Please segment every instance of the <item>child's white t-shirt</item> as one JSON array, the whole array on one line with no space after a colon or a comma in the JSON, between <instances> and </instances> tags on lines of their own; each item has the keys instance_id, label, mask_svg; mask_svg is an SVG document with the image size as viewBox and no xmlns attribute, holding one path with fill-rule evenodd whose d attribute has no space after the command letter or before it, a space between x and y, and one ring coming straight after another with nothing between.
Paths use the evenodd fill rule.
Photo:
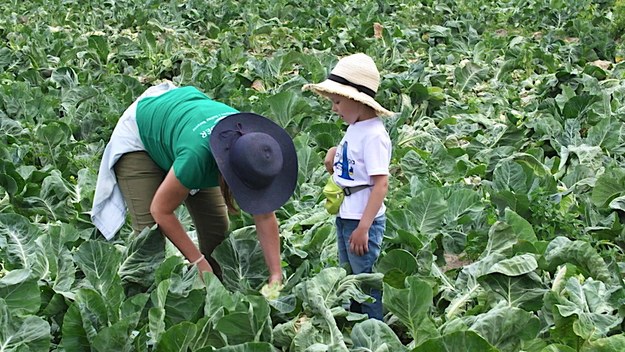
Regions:
<instances>
[{"instance_id":1,"label":"child's white t-shirt","mask_svg":"<svg viewBox=\"0 0 625 352\"><path fill-rule=\"evenodd\" d=\"M337 149L334 160L333 169L333 177L336 184L344 188L365 185L374 185L371 176L380 175L388 175L392 149L389 136L380 117L354 123L349 126ZM372 189L371 187L359 191L345 198L339 210L338 216L344 219L360 219L367 204ZM375 217L385 214L385 206L383 203Z\"/></svg>"}]
</instances>

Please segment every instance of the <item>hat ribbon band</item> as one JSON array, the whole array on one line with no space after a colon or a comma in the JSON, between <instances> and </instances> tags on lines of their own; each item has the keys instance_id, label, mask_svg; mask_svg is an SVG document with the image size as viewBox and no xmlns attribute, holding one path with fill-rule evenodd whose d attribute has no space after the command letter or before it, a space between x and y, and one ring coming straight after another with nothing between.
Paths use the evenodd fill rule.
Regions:
<instances>
[{"instance_id":1,"label":"hat ribbon band","mask_svg":"<svg viewBox=\"0 0 625 352\"><path fill-rule=\"evenodd\" d=\"M373 98L375 98L375 96L376 92L369 88L365 86L354 83L340 76L332 74L330 74L327 79L341 84L350 86L367 95Z\"/></svg>"},{"instance_id":2,"label":"hat ribbon band","mask_svg":"<svg viewBox=\"0 0 625 352\"><path fill-rule=\"evenodd\" d=\"M241 136L242 136L246 133L243 130L242 124L239 121L236 125L236 129L228 129L221 132L220 131L219 137L222 139L227 139L229 140L227 145L226 150L229 150L234 142Z\"/></svg>"}]
</instances>

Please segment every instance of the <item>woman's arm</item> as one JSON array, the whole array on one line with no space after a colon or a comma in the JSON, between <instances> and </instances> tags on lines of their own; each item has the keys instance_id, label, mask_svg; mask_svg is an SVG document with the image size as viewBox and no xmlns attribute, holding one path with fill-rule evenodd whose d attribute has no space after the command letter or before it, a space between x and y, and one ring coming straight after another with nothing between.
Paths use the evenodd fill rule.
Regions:
<instances>
[{"instance_id":1,"label":"woman's arm","mask_svg":"<svg viewBox=\"0 0 625 352\"><path fill-rule=\"evenodd\" d=\"M271 212L271 213L253 215L257 233L264 255L266 264L269 270L270 275L269 279L269 283L278 282L276 283L281 283L282 279L282 275L280 251L280 242L278 224L275 213Z\"/></svg>"},{"instance_id":2,"label":"woman's arm","mask_svg":"<svg viewBox=\"0 0 625 352\"><path fill-rule=\"evenodd\" d=\"M194 262L202 257L202 253L191 239L174 213L176 209L185 200L189 193L188 189L182 185L175 175L172 167L157 190L155 194L150 207L150 211L155 221L164 235L171 241L190 262ZM203 272L208 271L213 271L210 265L204 258L197 263L198 269Z\"/></svg>"}]
</instances>

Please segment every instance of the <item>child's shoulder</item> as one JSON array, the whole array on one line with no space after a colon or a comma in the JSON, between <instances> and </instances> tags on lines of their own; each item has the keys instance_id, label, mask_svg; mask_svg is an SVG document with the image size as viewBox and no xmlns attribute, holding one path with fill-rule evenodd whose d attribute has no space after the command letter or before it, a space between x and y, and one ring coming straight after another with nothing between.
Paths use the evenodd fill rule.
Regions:
<instances>
[{"instance_id":1,"label":"child's shoulder","mask_svg":"<svg viewBox=\"0 0 625 352\"><path fill-rule=\"evenodd\" d=\"M368 120L357 123L356 125L361 132L362 133L374 135L380 134L384 135L388 135L388 133L382 119L378 118L374 118L369 120Z\"/></svg>"},{"instance_id":2,"label":"child's shoulder","mask_svg":"<svg viewBox=\"0 0 625 352\"><path fill-rule=\"evenodd\" d=\"M352 126L356 126L362 129L381 129L379 128L385 129L384 123L383 122L381 118L377 117L375 117L362 121L358 121Z\"/></svg>"},{"instance_id":3,"label":"child's shoulder","mask_svg":"<svg viewBox=\"0 0 625 352\"><path fill-rule=\"evenodd\" d=\"M359 141L366 143L390 143L390 137L386 129L383 124L376 125L364 124L359 126L355 125L351 125L355 128L348 129L348 130L345 136L346 140Z\"/></svg>"}]
</instances>

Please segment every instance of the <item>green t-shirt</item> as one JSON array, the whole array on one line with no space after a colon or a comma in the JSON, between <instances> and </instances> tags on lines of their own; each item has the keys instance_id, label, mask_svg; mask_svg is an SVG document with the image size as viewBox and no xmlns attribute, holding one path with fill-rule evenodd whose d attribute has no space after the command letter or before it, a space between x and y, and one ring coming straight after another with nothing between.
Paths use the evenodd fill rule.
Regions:
<instances>
[{"instance_id":1,"label":"green t-shirt","mask_svg":"<svg viewBox=\"0 0 625 352\"><path fill-rule=\"evenodd\" d=\"M200 189L218 185L217 175L218 169L210 149L209 138L211 132L216 123L224 117L239 111L229 106L212 100L203 93L194 87L188 86L174 89L156 97L148 97L140 100L137 107L137 114L136 118L140 137L148 153L158 166L167 171L173 166L174 172L179 181L186 187L190 189Z\"/></svg>"}]
</instances>

